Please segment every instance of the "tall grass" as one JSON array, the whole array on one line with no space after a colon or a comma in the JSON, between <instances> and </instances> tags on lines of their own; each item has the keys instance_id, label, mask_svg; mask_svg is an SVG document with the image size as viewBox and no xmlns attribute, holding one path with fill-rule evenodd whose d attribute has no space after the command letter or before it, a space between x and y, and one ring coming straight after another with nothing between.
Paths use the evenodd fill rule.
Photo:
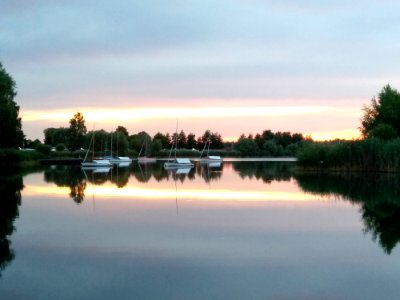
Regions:
<instances>
[{"instance_id":1,"label":"tall grass","mask_svg":"<svg viewBox=\"0 0 400 300\"><path fill-rule=\"evenodd\" d=\"M391 172L400 172L400 138L393 139L388 141L373 138L371 139L352 141L316 142L304 143L297 153L297 158L300 165L307 168L328 169L335 170Z\"/></svg>"},{"instance_id":2,"label":"tall grass","mask_svg":"<svg viewBox=\"0 0 400 300\"><path fill-rule=\"evenodd\" d=\"M0 149L0 165L17 165L32 164L37 163L40 159L45 158L43 154L35 150L29 151L23 151L15 149Z\"/></svg>"}]
</instances>

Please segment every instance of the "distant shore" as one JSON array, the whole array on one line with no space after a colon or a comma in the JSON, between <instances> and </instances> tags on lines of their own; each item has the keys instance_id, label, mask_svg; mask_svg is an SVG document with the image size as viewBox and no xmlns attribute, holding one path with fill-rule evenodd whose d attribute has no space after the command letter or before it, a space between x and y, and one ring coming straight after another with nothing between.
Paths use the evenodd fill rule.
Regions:
<instances>
[{"instance_id":1,"label":"distant shore","mask_svg":"<svg viewBox=\"0 0 400 300\"><path fill-rule=\"evenodd\" d=\"M298 158L292 157L248 157L244 158L236 157L228 158L230 157L224 157L223 160L225 162L296 162ZM201 159L197 158L189 158L194 161L198 161ZM157 158L157 160L169 160L166 158Z\"/></svg>"}]
</instances>

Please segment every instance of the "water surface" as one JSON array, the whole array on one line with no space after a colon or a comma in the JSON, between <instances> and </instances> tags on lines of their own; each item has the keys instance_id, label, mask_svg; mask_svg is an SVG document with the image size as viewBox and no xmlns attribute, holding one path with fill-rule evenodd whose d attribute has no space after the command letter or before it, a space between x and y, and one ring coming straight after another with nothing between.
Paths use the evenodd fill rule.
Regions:
<instances>
[{"instance_id":1,"label":"water surface","mask_svg":"<svg viewBox=\"0 0 400 300\"><path fill-rule=\"evenodd\" d=\"M166 172L160 164L115 168L107 173L83 172L79 168L53 167L23 175L19 173L0 177L1 211L0 295L6 299L397 299L399 294L400 260L397 244L400 238L400 187L398 175L307 175L294 172L295 163L253 162L226 162L219 168L198 165L189 171Z\"/></svg>"}]
</instances>

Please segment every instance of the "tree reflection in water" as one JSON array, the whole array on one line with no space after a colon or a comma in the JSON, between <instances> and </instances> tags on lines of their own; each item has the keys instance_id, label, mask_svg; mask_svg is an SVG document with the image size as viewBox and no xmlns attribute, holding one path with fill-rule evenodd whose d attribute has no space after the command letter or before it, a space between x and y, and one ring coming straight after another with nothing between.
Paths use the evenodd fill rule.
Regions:
<instances>
[{"instance_id":1,"label":"tree reflection in water","mask_svg":"<svg viewBox=\"0 0 400 300\"><path fill-rule=\"evenodd\" d=\"M14 252L11 248L11 242L9 238L15 230L14 223L19 214L19 207L21 204L21 191L23 188L23 182L22 175L16 175L11 177L0 177L0 271L2 271L9 265L14 258ZM1 278L1 272L0 273Z\"/></svg>"},{"instance_id":2,"label":"tree reflection in water","mask_svg":"<svg viewBox=\"0 0 400 300\"><path fill-rule=\"evenodd\" d=\"M86 194L84 194L87 184L85 176L80 167L74 166L69 166L57 165L45 170L44 174L44 178L45 182L51 182L55 183L58 187L69 187L70 191L69 196L78 204L82 203Z\"/></svg>"},{"instance_id":3,"label":"tree reflection in water","mask_svg":"<svg viewBox=\"0 0 400 300\"><path fill-rule=\"evenodd\" d=\"M294 173L295 163L291 162L233 162L233 169L238 172L239 176L244 179L248 177L250 179L254 178L258 180L261 180L266 183L270 183L273 181L290 181Z\"/></svg>"},{"instance_id":4,"label":"tree reflection in water","mask_svg":"<svg viewBox=\"0 0 400 300\"><path fill-rule=\"evenodd\" d=\"M390 254L396 245L400 240L400 175L392 174L383 174L376 173L372 174L318 174L299 174L295 176L301 188L306 192L321 195L331 195L338 196L353 203L360 205L360 210L364 225L364 231L372 234L374 240L377 240L386 253Z\"/></svg>"},{"instance_id":5,"label":"tree reflection in water","mask_svg":"<svg viewBox=\"0 0 400 300\"><path fill-rule=\"evenodd\" d=\"M243 179L247 178L260 180L268 184L274 181L288 181L295 179L302 190L309 193L324 195L332 195L360 205L360 211L363 219L365 232L371 233L374 239L378 241L386 253L390 254L400 239L400 175L386 174L316 174L306 174L295 172L296 164L289 162L285 163L279 162L233 162L224 164L218 168L210 168L210 166L198 164L186 172L168 172L164 170L162 163L143 165L134 164L127 168L116 168L104 173L89 172L85 175L79 167L59 166L45 171L45 181L53 182L60 186L68 186L70 190L70 197L77 203L81 203L85 197L84 193L88 183L100 185L108 181L115 183L117 187L121 188L128 184L131 175L139 182L145 183L153 179L157 181L170 180L179 181L183 183L187 180L192 180L196 178L201 178L208 183L221 178L224 168L230 166Z\"/></svg>"}]
</instances>

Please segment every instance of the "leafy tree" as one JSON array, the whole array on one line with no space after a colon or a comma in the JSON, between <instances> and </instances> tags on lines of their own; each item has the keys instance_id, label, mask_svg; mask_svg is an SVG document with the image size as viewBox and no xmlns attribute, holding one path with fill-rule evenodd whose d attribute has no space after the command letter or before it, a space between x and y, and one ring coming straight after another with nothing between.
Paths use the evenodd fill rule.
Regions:
<instances>
[{"instance_id":1,"label":"leafy tree","mask_svg":"<svg viewBox=\"0 0 400 300\"><path fill-rule=\"evenodd\" d=\"M373 98L369 106L364 106L363 108L364 114L361 120L361 125L360 130L365 138L375 137L387 139L400 136L400 93L389 85L385 85L378 95L378 99Z\"/></svg>"},{"instance_id":2,"label":"leafy tree","mask_svg":"<svg viewBox=\"0 0 400 300\"><path fill-rule=\"evenodd\" d=\"M220 134L216 132L211 132L210 130L206 130L199 140L197 140L197 147L202 149L207 141L209 140L211 141L211 145L210 147L214 149L222 149L224 146L222 138Z\"/></svg>"},{"instance_id":3,"label":"leafy tree","mask_svg":"<svg viewBox=\"0 0 400 300\"><path fill-rule=\"evenodd\" d=\"M118 154L119 156L124 155L126 155L128 148L129 144L128 139L125 132L117 129L118 130L110 134L110 138L112 142L112 146L113 154Z\"/></svg>"},{"instance_id":4,"label":"leafy tree","mask_svg":"<svg viewBox=\"0 0 400 300\"><path fill-rule=\"evenodd\" d=\"M151 137L147 132L143 131L142 131L138 133L130 136L129 139L129 147L137 152L139 152L142 148L147 138L148 144L149 147L151 143Z\"/></svg>"},{"instance_id":5,"label":"leafy tree","mask_svg":"<svg viewBox=\"0 0 400 300\"><path fill-rule=\"evenodd\" d=\"M56 151L60 152L65 150L66 147L65 144L59 143L61 144L57 144L56 147Z\"/></svg>"},{"instance_id":6,"label":"leafy tree","mask_svg":"<svg viewBox=\"0 0 400 300\"><path fill-rule=\"evenodd\" d=\"M222 137L219 133L215 132L216 133L212 132L210 138L211 144L210 148L215 149L220 149L224 148L224 146L223 142Z\"/></svg>"},{"instance_id":7,"label":"leafy tree","mask_svg":"<svg viewBox=\"0 0 400 300\"><path fill-rule=\"evenodd\" d=\"M122 126L118 126L116 129L117 132L119 132L123 133L126 137L127 139L129 136L128 130L124 127Z\"/></svg>"},{"instance_id":8,"label":"leafy tree","mask_svg":"<svg viewBox=\"0 0 400 300\"><path fill-rule=\"evenodd\" d=\"M81 148L83 144L85 139L85 135L87 131L85 124L84 115L79 112L78 112L70 119L69 124L70 122L69 131L69 137L68 141L69 147L71 150L75 150Z\"/></svg>"},{"instance_id":9,"label":"leafy tree","mask_svg":"<svg viewBox=\"0 0 400 300\"><path fill-rule=\"evenodd\" d=\"M24 135L22 130L21 119L19 116L19 106L16 105L14 98L17 94L15 81L13 79L6 71L0 62L0 148L14 148L19 147L23 145Z\"/></svg>"},{"instance_id":10,"label":"leafy tree","mask_svg":"<svg viewBox=\"0 0 400 300\"><path fill-rule=\"evenodd\" d=\"M187 146L187 137L183 130L181 130L180 133L179 133L177 138L178 138L177 142L178 148L186 148Z\"/></svg>"},{"instance_id":11,"label":"leafy tree","mask_svg":"<svg viewBox=\"0 0 400 300\"><path fill-rule=\"evenodd\" d=\"M189 133L187 137L187 148L190 149L196 148L197 144L195 134L191 133Z\"/></svg>"},{"instance_id":12,"label":"leafy tree","mask_svg":"<svg viewBox=\"0 0 400 300\"><path fill-rule=\"evenodd\" d=\"M151 144L151 152L154 154L158 153L162 148L162 144L161 140L157 139L153 139L152 143Z\"/></svg>"},{"instance_id":13,"label":"leafy tree","mask_svg":"<svg viewBox=\"0 0 400 300\"><path fill-rule=\"evenodd\" d=\"M58 144L67 144L68 140L69 130L68 128L61 127L59 128L48 128L44 130L44 143L50 145L55 146Z\"/></svg>"},{"instance_id":14,"label":"leafy tree","mask_svg":"<svg viewBox=\"0 0 400 300\"><path fill-rule=\"evenodd\" d=\"M170 147L170 138L169 134L167 134L165 135L159 132L154 135L153 140L158 140L162 143L161 144L162 149L166 149Z\"/></svg>"},{"instance_id":15,"label":"leafy tree","mask_svg":"<svg viewBox=\"0 0 400 300\"><path fill-rule=\"evenodd\" d=\"M247 138L242 138L235 144L234 149L240 152L241 152L242 156L253 156L257 154L258 153L258 149L257 144L253 139Z\"/></svg>"},{"instance_id":16,"label":"leafy tree","mask_svg":"<svg viewBox=\"0 0 400 300\"><path fill-rule=\"evenodd\" d=\"M39 152L45 155L49 155L51 151L52 147L49 145L44 144L41 144L37 145L35 149Z\"/></svg>"},{"instance_id":17,"label":"leafy tree","mask_svg":"<svg viewBox=\"0 0 400 300\"><path fill-rule=\"evenodd\" d=\"M262 148L266 153L269 156L276 156L278 153L278 147L275 141L273 140L268 140L263 144Z\"/></svg>"}]
</instances>

